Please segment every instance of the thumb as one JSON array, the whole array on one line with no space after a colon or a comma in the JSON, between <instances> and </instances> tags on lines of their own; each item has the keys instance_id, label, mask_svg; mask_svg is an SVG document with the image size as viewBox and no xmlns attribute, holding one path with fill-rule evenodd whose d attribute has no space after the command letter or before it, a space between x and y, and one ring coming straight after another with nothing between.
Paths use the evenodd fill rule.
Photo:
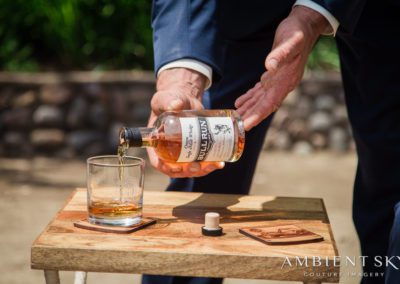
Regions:
<instances>
[{"instance_id":1,"label":"thumb","mask_svg":"<svg viewBox=\"0 0 400 284\"><path fill-rule=\"evenodd\" d=\"M181 96L177 96L169 92L158 92L156 93L155 93L151 101L151 107L154 113L157 115L161 114L162 112L169 111L178 111L190 107L190 103L187 99L183 99Z\"/></svg>"},{"instance_id":2,"label":"thumb","mask_svg":"<svg viewBox=\"0 0 400 284\"><path fill-rule=\"evenodd\" d=\"M268 55L265 61L265 66L268 71L276 71L279 67L288 62L289 62L298 56L301 52L303 44L304 38L303 33L299 32L295 32L288 37L280 39L278 32L275 38L272 51Z\"/></svg>"}]
</instances>

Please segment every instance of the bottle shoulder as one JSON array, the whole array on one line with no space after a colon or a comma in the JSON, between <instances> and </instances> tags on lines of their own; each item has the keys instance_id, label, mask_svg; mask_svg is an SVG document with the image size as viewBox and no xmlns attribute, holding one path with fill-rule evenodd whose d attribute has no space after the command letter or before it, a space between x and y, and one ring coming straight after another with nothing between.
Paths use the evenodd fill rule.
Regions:
<instances>
[{"instance_id":1,"label":"bottle shoulder","mask_svg":"<svg viewBox=\"0 0 400 284\"><path fill-rule=\"evenodd\" d=\"M201 110L193 110L171 111L167 111L160 114L159 119L162 120L166 118L171 116L176 117L199 117L197 116L206 117L228 117L230 116L236 118L240 118L240 116L235 110L231 109L205 109Z\"/></svg>"}]
</instances>

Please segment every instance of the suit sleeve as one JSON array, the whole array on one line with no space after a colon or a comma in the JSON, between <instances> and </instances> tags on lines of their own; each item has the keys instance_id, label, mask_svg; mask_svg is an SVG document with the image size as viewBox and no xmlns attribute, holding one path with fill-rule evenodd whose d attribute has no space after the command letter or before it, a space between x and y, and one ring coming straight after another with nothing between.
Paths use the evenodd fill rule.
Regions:
<instances>
[{"instance_id":1,"label":"suit sleeve","mask_svg":"<svg viewBox=\"0 0 400 284\"><path fill-rule=\"evenodd\" d=\"M363 10L366 0L311 0L320 5L326 9L337 19L340 24L346 31L353 32L355 28Z\"/></svg>"},{"instance_id":2,"label":"suit sleeve","mask_svg":"<svg viewBox=\"0 0 400 284\"><path fill-rule=\"evenodd\" d=\"M154 54L156 74L162 66L171 62L184 58L197 60L211 67L213 71L213 80L217 79L221 75L222 53L220 41L217 30L216 17L218 0L153 0L152 21Z\"/></svg>"}]
</instances>

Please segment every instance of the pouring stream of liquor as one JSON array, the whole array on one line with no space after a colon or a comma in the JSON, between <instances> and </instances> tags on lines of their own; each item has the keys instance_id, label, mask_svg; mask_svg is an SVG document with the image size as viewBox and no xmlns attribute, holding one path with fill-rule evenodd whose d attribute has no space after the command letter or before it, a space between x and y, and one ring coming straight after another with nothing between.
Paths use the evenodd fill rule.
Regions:
<instances>
[{"instance_id":1,"label":"pouring stream of liquor","mask_svg":"<svg viewBox=\"0 0 400 284\"><path fill-rule=\"evenodd\" d=\"M126 153L128 148L126 143L122 143L124 144L119 145L117 151L119 163L118 172L119 170L119 189L120 193L119 195L120 203L123 203L123 191L124 173L124 169L125 159Z\"/></svg>"}]
</instances>

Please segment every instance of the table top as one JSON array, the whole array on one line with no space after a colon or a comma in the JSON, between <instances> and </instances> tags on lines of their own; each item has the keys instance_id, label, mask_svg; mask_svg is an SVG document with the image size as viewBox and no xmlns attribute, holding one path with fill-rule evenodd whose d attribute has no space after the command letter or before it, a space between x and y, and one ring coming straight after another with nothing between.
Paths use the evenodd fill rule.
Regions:
<instances>
[{"instance_id":1,"label":"table top","mask_svg":"<svg viewBox=\"0 0 400 284\"><path fill-rule=\"evenodd\" d=\"M243 195L233 195L175 192L161 192L145 191L144 196L143 216L157 218L157 224L129 234L120 234L91 231L74 227L73 223L87 217L86 189L77 189L56 216L34 242L31 251L31 268L36 269L64 270L171 275L206 277L217 277L303 281L317 280L325 282L339 282L338 253L324 204L322 199ZM273 226L293 224L323 236L323 242L286 245L267 245L239 233L239 228L255 226ZM219 212L221 216L221 225L224 230L224 235L219 237L208 237L201 234L205 213L210 211ZM313 259L317 262L313 266Z\"/></svg>"}]
</instances>

